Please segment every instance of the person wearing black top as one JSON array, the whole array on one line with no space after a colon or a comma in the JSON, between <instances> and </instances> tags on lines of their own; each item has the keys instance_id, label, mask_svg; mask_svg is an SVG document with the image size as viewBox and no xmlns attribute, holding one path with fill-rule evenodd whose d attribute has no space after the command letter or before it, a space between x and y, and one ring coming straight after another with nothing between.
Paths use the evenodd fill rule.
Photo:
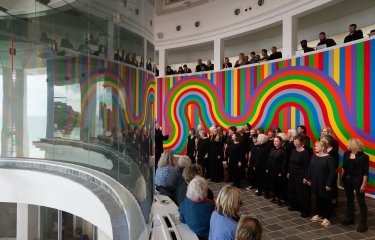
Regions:
<instances>
[{"instance_id":1,"label":"person wearing black top","mask_svg":"<svg viewBox=\"0 0 375 240\"><path fill-rule=\"evenodd\" d=\"M310 142L311 142L309 137L307 135L307 130L305 126L304 125L300 125L297 127L297 131L298 135L302 136L304 144L304 147L308 152L310 156L310 158L313 154L313 150L310 146Z\"/></svg>"},{"instance_id":2,"label":"person wearing black top","mask_svg":"<svg viewBox=\"0 0 375 240\"><path fill-rule=\"evenodd\" d=\"M294 211L299 210L301 213L301 217L305 218L310 216L310 206L309 191L306 180L307 178L308 170L310 159L309 153L307 151L304 147L303 137L299 136L295 136L294 141L295 149L292 149L290 156L289 163L289 168L287 176L288 180L288 201L290 206L287 210Z\"/></svg>"},{"instance_id":3,"label":"person wearing black top","mask_svg":"<svg viewBox=\"0 0 375 240\"><path fill-rule=\"evenodd\" d=\"M70 35L71 34L67 33L65 34L65 38L62 39L61 42L60 46L64 48L72 49L74 48L71 42L70 41Z\"/></svg>"},{"instance_id":4,"label":"person wearing black top","mask_svg":"<svg viewBox=\"0 0 375 240\"><path fill-rule=\"evenodd\" d=\"M277 49L274 45L274 47L272 47L271 52L272 50L272 54L269 56L269 60L273 60L282 58L282 53L277 51Z\"/></svg>"},{"instance_id":5,"label":"person wearing black top","mask_svg":"<svg viewBox=\"0 0 375 240\"><path fill-rule=\"evenodd\" d=\"M259 61L268 61L269 59L269 55L268 57L267 50L266 49L262 49L261 51L262 57Z\"/></svg>"},{"instance_id":6,"label":"person wearing black top","mask_svg":"<svg viewBox=\"0 0 375 240\"><path fill-rule=\"evenodd\" d=\"M329 220L332 214L332 207L331 198L333 186L335 185L336 175L336 171L335 164L334 160L332 156L328 154L328 149L329 145L327 140L323 139L315 142L315 150L316 154L312 156L309 167L307 179L307 183L310 187L311 191L311 203L313 216L311 219L312 222L317 222L323 219L321 226L323 227L327 227L331 225Z\"/></svg>"},{"instance_id":7,"label":"person wearing black top","mask_svg":"<svg viewBox=\"0 0 375 240\"><path fill-rule=\"evenodd\" d=\"M167 66L166 73L164 74L169 75L174 75L174 71L172 70L170 66Z\"/></svg>"},{"instance_id":8,"label":"person wearing black top","mask_svg":"<svg viewBox=\"0 0 375 240\"><path fill-rule=\"evenodd\" d=\"M326 45L326 47L331 47L336 45L336 43L333 39L327 38L326 39L326 34L325 32L321 32L319 35L320 42L319 42L317 46Z\"/></svg>"},{"instance_id":9,"label":"person wearing black top","mask_svg":"<svg viewBox=\"0 0 375 240\"><path fill-rule=\"evenodd\" d=\"M228 152L229 148L233 142L232 135L236 133L237 129L235 126L231 126L228 128L228 132L227 134L225 143L224 148L224 158L228 165ZM230 182L232 181L231 174L228 174L228 176L227 181Z\"/></svg>"},{"instance_id":10,"label":"person wearing black top","mask_svg":"<svg viewBox=\"0 0 375 240\"><path fill-rule=\"evenodd\" d=\"M209 151L210 141L207 137L207 133L205 131L201 130L200 133L200 137L197 144L197 163L203 167L204 169L205 176L208 177L209 175L209 163L208 165L209 157Z\"/></svg>"},{"instance_id":11,"label":"person wearing black top","mask_svg":"<svg viewBox=\"0 0 375 240\"><path fill-rule=\"evenodd\" d=\"M361 30L357 30L357 25L355 24L351 24L349 27L349 35L346 36L344 40L344 44L345 43L361 39L363 38L363 32Z\"/></svg>"},{"instance_id":12,"label":"person wearing black top","mask_svg":"<svg viewBox=\"0 0 375 240\"><path fill-rule=\"evenodd\" d=\"M163 153L163 141L166 141L169 137L169 135L163 135L162 131L162 127L156 121L155 126L155 168L157 168L158 162L162 153Z\"/></svg>"},{"instance_id":13,"label":"person wearing black top","mask_svg":"<svg viewBox=\"0 0 375 240\"><path fill-rule=\"evenodd\" d=\"M242 160L246 162L248 161L249 144L250 138L250 131L252 127L251 126L249 123L246 123L243 127L243 133L240 141L242 148L243 151L241 152L243 153Z\"/></svg>"},{"instance_id":14,"label":"person wearing black top","mask_svg":"<svg viewBox=\"0 0 375 240\"><path fill-rule=\"evenodd\" d=\"M206 71L210 71L214 70L214 64L211 63L211 60L207 60Z\"/></svg>"},{"instance_id":15,"label":"person wearing black top","mask_svg":"<svg viewBox=\"0 0 375 240\"><path fill-rule=\"evenodd\" d=\"M286 200L286 196L284 195L282 190L283 188L282 184L284 183L281 178L282 178L282 168L283 164L286 160L286 150L282 147L283 141L280 136L276 136L273 141L273 146L270 151L267 163L267 168L266 168L268 187L269 185L274 193L274 196L272 200L273 203L278 203Z\"/></svg>"},{"instance_id":16,"label":"person wearing black top","mask_svg":"<svg viewBox=\"0 0 375 240\"><path fill-rule=\"evenodd\" d=\"M251 58L250 59L249 64L253 64L258 62L258 58L256 56L255 52L251 52L250 55Z\"/></svg>"},{"instance_id":17,"label":"person wearing black top","mask_svg":"<svg viewBox=\"0 0 375 240\"><path fill-rule=\"evenodd\" d=\"M223 64L223 68L231 68L232 67L232 63L230 62L228 57L225 57L224 63Z\"/></svg>"},{"instance_id":18,"label":"person wearing black top","mask_svg":"<svg viewBox=\"0 0 375 240\"><path fill-rule=\"evenodd\" d=\"M231 179L233 179L233 185L237 187L240 187L240 185L243 173L243 153L242 144L240 143L241 137L239 133L233 133L232 136L233 143L229 146L228 151L228 160L229 174L231 175Z\"/></svg>"},{"instance_id":19,"label":"person wearing black top","mask_svg":"<svg viewBox=\"0 0 375 240\"><path fill-rule=\"evenodd\" d=\"M196 138L195 134L195 130L193 127L189 132L187 144L187 148L186 155L191 159L192 163L195 163L195 142Z\"/></svg>"},{"instance_id":20,"label":"person wearing black top","mask_svg":"<svg viewBox=\"0 0 375 240\"><path fill-rule=\"evenodd\" d=\"M361 140L354 138L350 138L348 145L348 151L345 152L343 156L343 171L342 180L347 200L347 215L346 219L341 223L344 225L349 225L354 224L354 191L355 191L360 210L360 217L361 215L360 223L356 230L359 232L364 232L368 230L367 221L367 206L365 200L366 185L368 180L369 172L369 156L364 153L364 146Z\"/></svg>"},{"instance_id":21,"label":"person wearing black top","mask_svg":"<svg viewBox=\"0 0 375 240\"><path fill-rule=\"evenodd\" d=\"M251 157L253 157L254 164L254 168L258 190L256 192L257 195L260 196L263 194L264 186L265 188L266 174L266 170L268 157L270 150L270 145L269 147L267 136L264 134L259 134L254 148L251 152ZM269 196L269 192L265 192L265 197L268 198Z\"/></svg>"},{"instance_id":22,"label":"person wearing black top","mask_svg":"<svg viewBox=\"0 0 375 240\"><path fill-rule=\"evenodd\" d=\"M300 43L302 48L304 51L304 53L310 52L315 50L316 49L307 46L307 40L302 40Z\"/></svg>"},{"instance_id":23,"label":"person wearing black top","mask_svg":"<svg viewBox=\"0 0 375 240\"><path fill-rule=\"evenodd\" d=\"M255 154L251 154L255 151L255 145L257 141L258 135L255 130L256 129L251 129L250 132L250 139L248 149L249 149L248 156L248 165L247 163L248 170L247 174L248 174L249 187L246 189L250 190L256 187L257 183L256 184L256 179L254 167L254 158Z\"/></svg>"},{"instance_id":24,"label":"person wearing black top","mask_svg":"<svg viewBox=\"0 0 375 240\"><path fill-rule=\"evenodd\" d=\"M202 59L198 59L198 65L197 63L195 72L198 72L205 71L206 67L206 66L203 62L202 64Z\"/></svg>"},{"instance_id":25,"label":"person wearing black top","mask_svg":"<svg viewBox=\"0 0 375 240\"><path fill-rule=\"evenodd\" d=\"M212 130L212 136L210 137L209 158L209 176L212 182L219 182L223 180L223 168L224 146L224 139L221 131L219 131L215 126Z\"/></svg>"},{"instance_id":26,"label":"person wearing black top","mask_svg":"<svg viewBox=\"0 0 375 240\"><path fill-rule=\"evenodd\" d=\"M186 63L185 65L184 63L183 68L184 73L192 73L191 69L187 67Z\"/></svg>"}]
</instances>

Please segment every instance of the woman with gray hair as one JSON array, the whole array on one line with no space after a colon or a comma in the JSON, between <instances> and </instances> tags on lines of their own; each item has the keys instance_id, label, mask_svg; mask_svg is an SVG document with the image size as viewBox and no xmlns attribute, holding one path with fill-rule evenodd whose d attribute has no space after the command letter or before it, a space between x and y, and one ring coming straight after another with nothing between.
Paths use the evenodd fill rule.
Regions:
<instances>
[{"instance_id":1,"label":"woman with gray hair","mask_svg":"<svg viewBox=\"0 0 375 240\"><path fill-rule=\"evenodd\" d=\"M178 175L177 169L175 167L176 165L174 156L172 151L171 150L167 150L162 153L162 154L158 163L158 167L155 174L155 185L157 190L161 192L161 194L167 195L168 196L173 200L175 200L173 192L173 188L171 188L171 180L168 181L168 178L171 178L171 176ZM175 184L177 185L177 180Z\"/></svg>"},{"instance_id":2,"label":"woman with gray hair","mask_svg":"<svg viewBox=\"0 0 375 240\"><path fill-rule=\"evenodd\" d=\"M269 198L269 195L268 188L265 188L266 180L266 168L268 160L268 156L270 151L270 146L268 142L268 137L264 134L258 134L257 143L256 141L255 146L251 154L253 155L254 167L256 181L257 185L257 189L256 193L259 197L263 194L263 190L266 190L265 194L265 198Z\"/></svg>"},{"instance_id":3,"label":"woman with gray hair","mask_svg":"<svg viewBox=\"0 0 375 240\"><path fill-rule=\"evenodd\" d=\"M211 200L207 199L207 195L208 187L207 182L203 177L197 176L192 180L190 182L186 194L186 198L181 202L180 209L180 221L187 224L192 231L197 235L200 240L204 239L208 239L209 232L210 226L210 221L211 215L214 210L214 204Z\"/></svg>"}]
</instances>

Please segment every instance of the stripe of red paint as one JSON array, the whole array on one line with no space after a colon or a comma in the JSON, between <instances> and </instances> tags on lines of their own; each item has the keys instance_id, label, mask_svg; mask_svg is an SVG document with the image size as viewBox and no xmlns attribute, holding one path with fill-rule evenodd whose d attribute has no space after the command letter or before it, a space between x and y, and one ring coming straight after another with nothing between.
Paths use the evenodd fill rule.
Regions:
<instances>
[{"instance_id":1,"label":"stripe of red paint","mask_svg":"<svg viewBox=\"0 0 375 240\"><path fill-rule=\"evenodd\" d=\"M158 116L158 119L157 119L160 125L162 125L162 114L163 108L162 101L163 97L162 86L162 78L158 78L160 79L157 79L157 83L158 91L157 89L158 103L158 114L157 112Z\"/></svg>"},{"instance_id":2,"label":"stripe of red paint","mask_svg":"<svg viewBox=\"0 0 375 240\"><path fill-rule=\"evenodd\" d=\"M219 72L217 73L216 74L216 78L219 83L219 84L221 88L221 90L222 100L224 104L224 108L226 107L225 104L225 98L228 96L225 96L225 89L226 91L225 86L224 76L223 73L225 72Z\"/></svg>"},{"instance_id":3,"label":"stripe of red paint","mask_svg":"<svg viewBox=\"0 0 375 240\"><path fill-rule=\"evenodd\" d=\"M324 71L324 53L322 52L320 53L319 54L319 70Z\"/></svg>"},{"instance_id":4,"label":"stripe of red paint","mask_svg":"<svg viewBox=\"0 0 375 240\"><path fill-rule=\"evenodd\" d=\"M246 80L245 91L246 96L245 103L245 107L246 105L250 100L250 87L251 83L250 80L251 82L250 73L250 68L246 68L246 77L245 82Z\"/></svg>"},{"instance_id":5,"label":"stripe of red paint","mask_svg":"<svg viewBox=\"0 0 375 240\"><path fill-rule=\"evenodd\" d=\"M283 62L284 68L290 67L288 66L290 65L288 60L284 60L284 64Z\"/></svg>"},{"instance_id":6,"label":"stripe of red paint","mask_svg":"<svg viewBox=\"0 0 375 240\"><path fill-rule=\"evenodd\" d=\"M307 55L308 56L304 56L304 66L307 66L308 68L309 64L309 56Z\"/></svg>"},{"instance_id":7,"label":"stripe of red paint","mask_svg":"<svg viewBox=\"0 0 375 240\"><path fill-rule=\"evenodd\" d=\"M276 72L277 71L281 70L280 69L280 62L276 62L275 65Z\"/></svg>"},{"instance_id":8,"label":"stripe of red paint","mask_svg":"<svg viewBox=\"0 0 375 240\"><path fill-rule=\"evenodd\" d=\"M352 101L351 96L352 96L351 92L352 88L351 89L352 73L351 64L346 64L345 69L345 73L346 77L345 78L345 97L346 95L348 105L350 110L352 110ZM345 49L346 52L345 57L346 57L345 62L349 63L353 60L352 57L352 46L346 46Z\"/></svg>"},{"instance_id":9,"label":"stripe of red paint","mask_svg":"<svg viewBox=\"0 0 375 240\"><path fill-rule=\"evenodd\" d=\"M290 115L288 115L288 111L286 108L284 111L283 119L284 117L284 122L283 126L278 126L281 127L283 132L286 132L288 129L288 122L291 121Z\"/></svg>"},{"instance_id":10,"label":"stripe of red paint","mask_svg":"<svg viewBox=\"0 0 375 240\"><path fill-rule=\"evenodd\" d=\"M260 81L261 83L264 78L264 65L265 64L261 65L261 73L260 75L261 77Z\"/></svg>"},{"instance_id":11,"label":"stripe of red paint","mask_svg":"<svg viewBox=\"0 0 375 240\"><path fill-rule=\"evenodd\" d=\"M371 68L370 57L370 41L365 41L364 44L364 95L364 131L369 134L370 134L370 109L370 104L374 104L375 103L370 103L370 72Z\"/></svg>"},{"instance_id":12,"label":"stripe of red paint","mask_svg":"<svg viewBox=\"0 0 375 240\"><path fill-rule=\"evenodd\" d=\"M258 68L256 67L252 68L254 69L254 73L253 84L253 89L256 89L257 87L257 79L258 73L257 75Z\"/></svg>"},{"instance_id":13,"label":"stripe of red paint","mask_svg":"<svg viewBox=\"0 0 375 240\"><path fill-rule=\"evenodd\" d=\"M318 56L322 53L317 53L314 57L314 67L315 69L319 69L319 67L320 57Z\"/></svg>"}]
</instances>

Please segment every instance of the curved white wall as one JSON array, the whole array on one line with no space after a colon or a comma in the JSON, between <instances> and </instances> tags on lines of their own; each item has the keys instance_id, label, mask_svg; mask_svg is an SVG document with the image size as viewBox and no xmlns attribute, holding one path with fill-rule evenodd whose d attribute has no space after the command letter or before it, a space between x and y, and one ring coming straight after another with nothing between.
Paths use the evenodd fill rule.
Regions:
<instances>
[{"instance_id":1,"label":"curved white wall","mask_svg":"<svg viewBox=\"0 0 375 240\"><path fill-rule=\"evenodd\" d=\"M46 173L26 170L4 169L0 169L0 201L4 202L23 203L44 206L65 211L82 218L90 222L95 225L107 234L111 238L113 237L111 219L103 203L90 190L75 182L66 178Z\"/></svg>"}]
</instances>

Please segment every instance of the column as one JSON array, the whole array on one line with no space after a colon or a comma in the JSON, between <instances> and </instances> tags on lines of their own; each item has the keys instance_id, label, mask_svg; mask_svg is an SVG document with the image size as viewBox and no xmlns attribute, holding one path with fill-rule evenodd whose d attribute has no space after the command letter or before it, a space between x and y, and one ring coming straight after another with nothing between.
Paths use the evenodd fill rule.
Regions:
<instances>
[{"instance_id":1,"label":"column","mask_svg":"<svg viewBox=\"0 0 375 240\"><path fill-rule=\"evenodd\" d=\"M55 123L54 108L54 101L55 101L54 97L54 93L55 73L55 69L54 58L47 60L47 121L46 134L46 138L53 138L54 136L54 127Z\"/></svg>"},{"instance_id":2,"label":"column","mask_svg":"<svg viewBox=\"0 0 375 240\"><path fill-rule=\"evenodd\" d=\"M215 39L214 42L214 70L217 71L221 70L223 64L224 56L224 40L222 39Z\"/></svg>"},{"instance_id":3,"label":"column","mask_svg":"<svg viewBox=\"0 0 375 240\"><path fill-rule=\"evenodd\" d=\"M30 239L37 239L38 237L38 230L39 226L38 225L39 221L38 210L38 206L31 205L25 204L17 203L17 240Z\"/></svg>"},{"instance_id":4,"label":"column","mask_svg":"<svg viewBox=\"0 0 375 240\"><path fill-rule=\"evenodd\" d=\"M109 60L113 60L114 56L113 46L114 28L114 22L112 20L108 20L108 25L107 23L108 30L107 28L108 33L107 42L107 57Z\"/></svg>"},{"instance_id":5,"label":"column","mask_svg":"<svg viewBox=\"0 0 375 240\"><path fill-rule=\"evenodd\" d=\"M165 49L159 49L159 77L164 77L165 75L167 64L166 57L167 59L167 50Z\"/></svg>"},{"instance_id":6,"label":"column","mask_svg":"<svg viewBox=\"0 0 375 240\"><path fill-rule=\"evenodd\" d=\"M147 38L144 38L144 42L143 46L144 50L143 54L144 52L143 56L144 60L143 62L144 66L143 66L146 70L146 65L148 61L148 55L147 42L148 42Z\"/></svg>"},{"instance_id":7,"label":"column","mask_svg":"<svg viewBox=\"0 0 375 240\"><path fill-rule=\"evenodd\" d=\"M285 16L283 20L283 38L282 36L283 42L283 48L282 52L283 54L283 58L290 58L295 55L295 51L297 50L297 36L298 24L298 20L296 16Z\"/></svg>"}]
</instances>

